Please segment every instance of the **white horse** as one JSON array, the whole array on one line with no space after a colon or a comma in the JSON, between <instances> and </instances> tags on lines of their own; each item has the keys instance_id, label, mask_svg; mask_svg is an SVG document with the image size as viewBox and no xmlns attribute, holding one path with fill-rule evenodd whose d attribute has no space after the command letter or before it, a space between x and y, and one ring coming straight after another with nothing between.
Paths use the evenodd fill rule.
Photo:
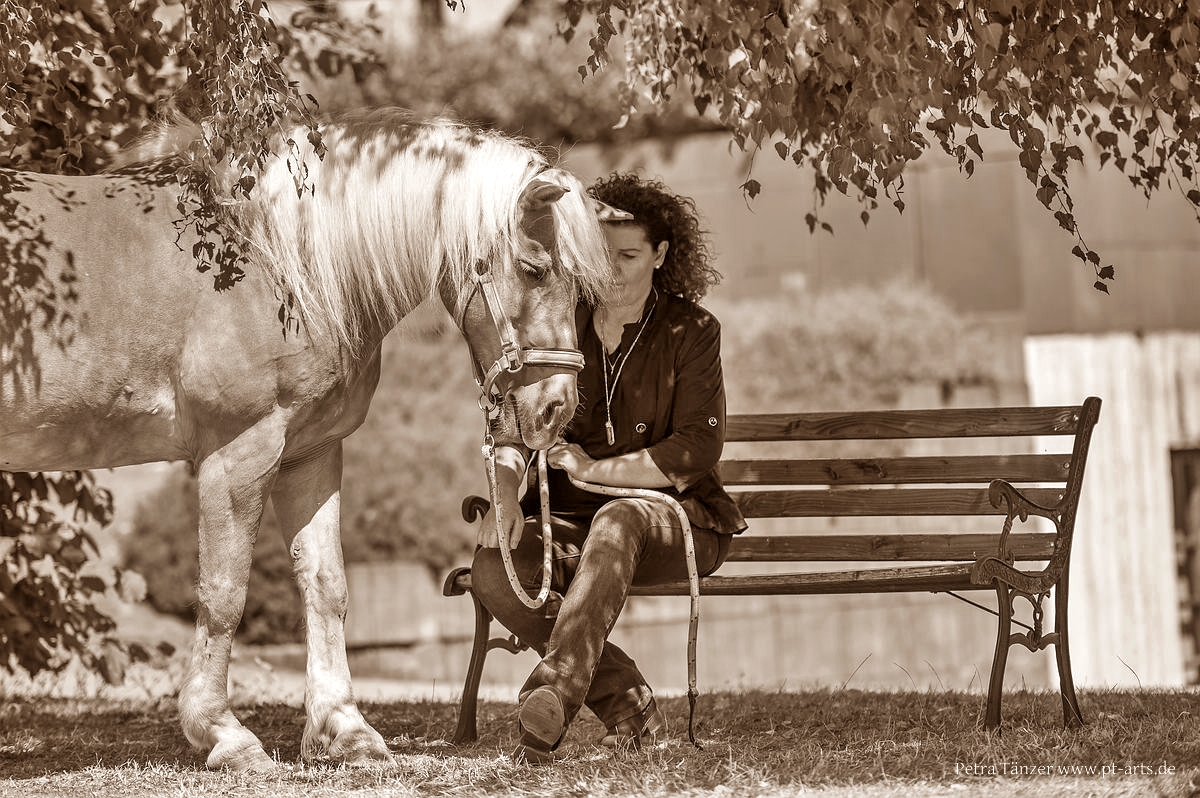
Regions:
<instances>
[{"instance_id":1,"label":"white horse","mask_svg":"<svg viewBox=\"0 0 1200 798\"><path fill-rule=\"evenodd\" d=\"M0 306L0 471L91 469L166 460L190 460L198 476L200 514L197 624L191 662L179 695L180 722L190 743L206 752L209 768L269 769L275 762L229 709L227 678L232 639L243 611L253 546L267 497L274 501L305 607L307 646L306 722L303 757L354 763L390 760L383 738L363 719L352 694L343 631L348 596L338 533L343 438L362 423L378 379L381 339L426 296L438 294L469 342L486 393L499 395L517 414L521 438L534 449L549 447L576 407L575 374L583 363L575 342L574 311L579 294L605 290L611 274L601 229L578 181L523 144L447 122L419 122L395 109L355 113L322 126L327 154L301 153L316 191L300 198L282 157L260 180L251 197L227 208L227 225L198 236L196 224L181 224L180 187L169 161L149 162L102 176L68 177L0 170L0 253L11 290ZM196 257L235 259L245 277L220 291L197 267Z\"/></svg>"}]
</instances>

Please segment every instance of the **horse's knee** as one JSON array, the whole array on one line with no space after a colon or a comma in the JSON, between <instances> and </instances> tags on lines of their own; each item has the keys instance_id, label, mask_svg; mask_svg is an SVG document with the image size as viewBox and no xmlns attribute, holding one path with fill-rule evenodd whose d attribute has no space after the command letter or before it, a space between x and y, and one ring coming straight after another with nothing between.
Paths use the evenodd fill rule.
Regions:
<instances>
[{"instance_id":1,"label":"horse's knee","mask_svg":"<svg viewBox=\"0 0 1200 798\"><path fill-rule=\"evenodd\" d=\"M295 580L305 602L335 615L344 620L348 610L349 597L347 580L339 558L336 563L330 561L329 557L322 556L321 552L306 544L302 536L297 536L291 547L291 553Z\"/></svg>"},{"instance_id":2,"label":"horse's knee","mask_svg":"<svg viewBox=\"0 0 1200 798\"><path fill-rule=\"evenodd\" d=\"M206 628L210 637L219 637L234 634L244 612L246 593L246 584L232 581L213 582L203 579L197 589L197 622Z\"/></svg>"}]
</instances>

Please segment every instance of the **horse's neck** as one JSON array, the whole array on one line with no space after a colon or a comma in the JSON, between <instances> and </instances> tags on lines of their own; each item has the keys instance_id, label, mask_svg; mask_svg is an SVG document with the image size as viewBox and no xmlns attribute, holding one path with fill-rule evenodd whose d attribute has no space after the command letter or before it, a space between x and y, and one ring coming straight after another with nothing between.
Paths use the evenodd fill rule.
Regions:
<instances>
[{"instance_id":1,"label":"horse's neck","mask_svg":"<svg viewBox=\"0 0 1200 798\"><path fill-rule=\"evenodd\" d=\"M425 315L424 308L431 307L435 309L441 302L436 291L430 296L431 278L413 275L414 282L389 311L387 315L372 312L360 306L355 308L357 336L359 341L355 354L368 353L378 348L384 339L396 328L412 317Z\"/></svg>"}]
</instances>

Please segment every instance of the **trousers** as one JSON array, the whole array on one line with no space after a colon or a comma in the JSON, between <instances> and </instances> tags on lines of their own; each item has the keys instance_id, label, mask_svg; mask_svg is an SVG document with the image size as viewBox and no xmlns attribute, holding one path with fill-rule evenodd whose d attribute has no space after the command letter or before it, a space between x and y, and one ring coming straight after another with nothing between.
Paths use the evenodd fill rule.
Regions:
<instances>
[{"instance_id":1,"label":"trousers","mask_svg":"<svg viewBox=\"0 0 1200 798\"><path fill-rule=\"evenodd\" d=\"M520 701L539 686L552 685L563 699L568 724L584 704L609 728L644 711L654 694L632 658L608 640L632 585L647 585L687 578L683 531L673 509L664 502L640 498L619 498L604 504L590 520L551 516L553 594L545 607L534 610L526 607L512 591L498 548L477 548L472 565L472 590L497 620L542 657L520 690ZM542 582L543 545L540 518L527 518L520 544L511 554L521 585L534 596ZM697 567L702 576L717 570L728 551L728 537L706 529L692 528Z\"/></svg>"}]
</instances>

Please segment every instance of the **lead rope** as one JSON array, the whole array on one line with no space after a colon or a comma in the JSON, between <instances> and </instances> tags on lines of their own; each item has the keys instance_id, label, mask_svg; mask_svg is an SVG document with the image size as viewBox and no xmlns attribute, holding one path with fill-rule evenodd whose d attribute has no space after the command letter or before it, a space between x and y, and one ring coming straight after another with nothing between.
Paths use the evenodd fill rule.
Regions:
<instances>
[{"instance_id":1,"label":"lead rope","mask_svg":"<svg viewBox=\"0 0 1200 798\"><path fill-rule=\"evenodd\" d=\"M543 546L542 579L540 590L536 598L531 598L520 582L513 565L507 528L502 522L502 513L496 477L495 440L487 428L482 451L486 464L490 495L496 526L501 557L509 583L520 601L529 609L538 609L545 605L551 590L552 541L546 473L545 450L537 451L539 481L540 485Z\"/></svg>"},{"instance_id":2,"label":"lead rope","mask_svg":"<svg viewBox=\"0 0 1200 798\"><path fill-rule=\"evenodd\" d=\"M568 475L570 482L580 489L607 496L641 498L666 502L677 515L683 533L685 556L688 573L690 605L689 629L687 654L688 666L688 688L689 710L688 733L689 741L698 749L703 749L695 739L694 730L695 709L698 696L697 683L697 643L699 615L699 578L692 529L686 512L680 503L673 497L657 490L625 487L614 487L580 481Z\"/></svg>"},{"instance_id":3,"label":"lead rope","mask_svg":"<svg viewBox=\"0 0 1200 798\"><path fill-rule=\"evenodd\" d=\"M485 411L485 433L482 451L487 467L487 475L501 556L509 583L520 601L529 609L538 609L544 605L550 593L552 558L552 534L551 530L546 455L546 450L537 451L539 492L543 542L542 584L537 598L530 597L516 575L508 543L508 532L502 522L496 477L495 442L487 423L488 415ZM687 650L689 715L688 728L688 740L698 749L703 749L695 739L694 728L695 712L698 695L697 682L697 647L699 612L699 578L692 529L685 510L679 502L665 493L651 489L619 488L580 481L568 475L570 482L580 489L607 496L640 498L663 501L676 513L683 533L685 557L688 572L690 603L688 646Z\"/></svg>"}]
</instances>

